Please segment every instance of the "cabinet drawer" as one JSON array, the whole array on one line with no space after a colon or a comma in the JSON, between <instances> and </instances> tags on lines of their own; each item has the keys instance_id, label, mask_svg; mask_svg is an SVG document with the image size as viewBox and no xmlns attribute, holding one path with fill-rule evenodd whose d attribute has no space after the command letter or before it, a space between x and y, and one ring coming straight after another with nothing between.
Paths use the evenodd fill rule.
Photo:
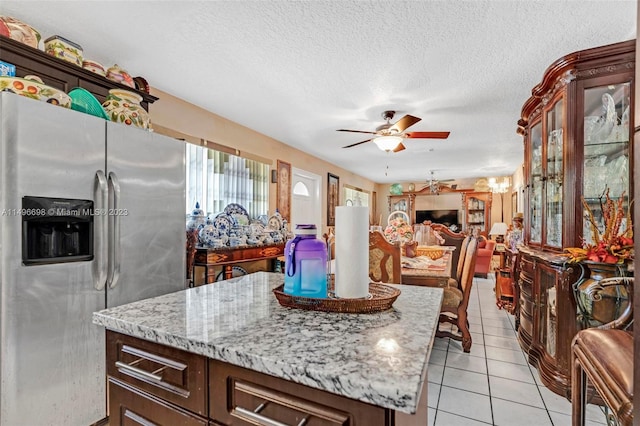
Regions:
<instances>
[{"instance_id":1,"label":"cabinet drawer","mask_svg":"<svg viewBox=\"0 0 640 426\"><path fill-rule=\"evenodd\" d=\"M520 290L521 294L522 295L529 299L531 299L533 294L533 285L531 281L525 276L521 274L519 281Z\"/></svg>"},{"instance_id":2,"label":"cabinet drawer","mask_svg":"<svg viewBox=\"0 0 640 426\"><path fill-rule=\"evenodd\" d=\"M195 354L155 343L142 340L113 332L107 330L107 375L140 388L149 393L193 412L204 416L208 415L207 406L207 378L206 374L207 362L206 358Z\"/></svg>"},{"instance_id":3,"label":"cabinet drawer","mask_svg":"<svg viewBox=\"0 0 640 426\"><path fill-rule=\"evenodd\" d=\"M533 316L534 308L532 300L528 298L523 295L521 295L520 300L520 311L528 315L532 318Z\"/></svg>"},{"instance_id":4,"label":"cabinet drawer","mask_svg":"<svg viewBox=\"0 0 640 426\"><path fill-rule=\"evenodd\" d=\"M200 418L178 407L161 400L135 387L109 377L109 426L129 426L138 425L147 426L151 425L182 426L207 426L208 420Z\"/></svg>"},{"instance_id":5,"label":"cabinet drawer","mask_svg":"<svg viewBox=\"0 0 640 426\"><path fill-rule=\"evenodd\" d=\"M527 313L522 309L522 305L521 304L520 317L520 321L519 330L525 331L528 336L533 336L533 317Z\"/></svg>"},{"instance_id":6,"label":"cabinet drawer","mask_svg":"<svg viewBox=\"0 0 640 426\"><path fill-rule=\"evenodd\" d=\"M528 257L523 255L521 258L520 265L520 271L526 274L531 277L533 276L534 272L534 265L533 260Z\"/></svg>"},{"instance_id":7,"label":"cabinet drawer","mask_svg":"<svg viewBox=\"0 0 640 426\"><path fill-rule=\"evenodd\" d=\"M384 425L388 414L385 409L336 395L228 364L212 360L209 365L210 385L210 417L214 420L227 425L246 425L261 424L284 425L327 426L365 426Z\"/></svg>"}]
</instances>

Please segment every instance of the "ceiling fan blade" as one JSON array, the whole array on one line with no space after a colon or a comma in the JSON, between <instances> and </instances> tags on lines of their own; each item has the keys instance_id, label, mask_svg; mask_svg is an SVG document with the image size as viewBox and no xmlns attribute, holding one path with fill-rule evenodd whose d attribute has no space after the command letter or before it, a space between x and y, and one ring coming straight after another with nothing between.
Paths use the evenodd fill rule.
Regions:
<instances>
[{"instance_id":1,"label":"ceiling fan blade","mask_svg":"<svg viewBox=\"0 0 640 426\"><path fill-rule=\"evenodd\" d=\"M404 130L422 120L416 116L406 115L397 122L391 126L389 130L394 131L400 133L404 131Z\"/></svg>"},{"instance_id":2,"label":"ceiling fan blade","mask_svg":"<svg viewBox=\"0 0 640 426\"><path fill-rule=\"evenodd\" d=\"M335 131L348 132L362 133L369 134L377 134L376 132L366 131L353 130L343 129L339 129Z\"/></svg>"},{"instance_id":3,"label":"ceiling fan blade","mask_svg":"<svg viewBox=\"0 0 640 426\"><path fill-rule=\"evenodd\" d=\"M395 152L399 152L407 148L400 142L397 147L392 151Z\"/></svg>"},{"instance_id":4,"label":"ceiling fan blade","mask_svg":"<svg viewBox=\"0 0 640 426\"><path fill-rule=\"evenodd\" d=\"M441 139L447 139L450 134L450 132L409 132L408 134L407 132L405 137L410 138L420 138Z\"/></svg>"},{"instance_id":5,"label":"ceiling fan blade","mask_svg":"<svg viewBox=\"0 0 640 426\"><path fill-rule=\"evenodd\" d=\"M368 142L372 140L373 139L370 139L366 140L352 144L342 147L343 148L348 148L352 147Z\"/></svg>"}]
</instances>

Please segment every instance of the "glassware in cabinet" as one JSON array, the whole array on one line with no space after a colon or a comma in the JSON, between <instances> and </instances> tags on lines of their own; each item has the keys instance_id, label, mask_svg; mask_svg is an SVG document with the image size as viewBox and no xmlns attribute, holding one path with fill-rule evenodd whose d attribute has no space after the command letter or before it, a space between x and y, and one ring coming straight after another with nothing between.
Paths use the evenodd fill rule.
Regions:
<instances>
[{"instance_id":1,"label":"glassware in cabinet","mask_svg":"<svg viewBox=\"0 0 640 426\"><path fill-rule=\"evenodd\" d=\"M629 145L630 135L629 122L631 91L631 81L617 84L610 84L593 87L585 88L583 92L584 103L583 164L583 183L582 192L584 200L591 209L597 222L600 226L600 232L604 232L604 224L600 204L608 192L611 199L617 200L623 197L625 212L628 206L629 198ZM593 244L594 240L588 221L586 208L582 205L583 217L582 237L586 243ZM623 220L622 226L626 227L626 220Z\"/></svg>"},{"instance_id":2,"label":"glassware in cabinet","mask_svg":"<svg viewBox=\"0 0 640 426\"><path fill-rule=\"evenodd\" d=\"M564 125L564 102L562 97L547 111L546 117L547 139L546 137L545 193L545 217L546 221L545 226L545 244L552 247L558 248L562 248L563 204L563 157L564 135L563 129Z\"/></svg>"},{"instance_id":3,"label":"glassware in cabinet","mask_svg":"<svg viewBox=\"0 0 640 426\"><path fill-rule=\"evenodd\" d=\"M540 244L542 240L542 196L543 180L542 157L542 124L538 123L532 127L530 136L531 152L531 166L530 189L529 216L530 220L529 235L529 242L536 244Z\"/></svg>"}]
</instances>

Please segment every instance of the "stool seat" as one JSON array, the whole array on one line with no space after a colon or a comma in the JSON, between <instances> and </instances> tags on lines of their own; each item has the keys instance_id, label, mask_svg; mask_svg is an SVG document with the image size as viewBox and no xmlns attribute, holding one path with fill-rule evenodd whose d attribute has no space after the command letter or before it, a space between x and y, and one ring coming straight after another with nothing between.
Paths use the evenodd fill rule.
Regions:
<instances>
[{"instance_id":1,"label":"stool seat","mask_svg":"<svg viewBox=\"0 0 640 426\"><path fill-rule=\"evenodd\" d=\"M616 329L601 329L593 328L579 331L573 341L574 374L579 377L573 377L573 425L584 425L584 395L586 383L584 381L585 376L589 380L620 423L624 425L631 425L633 421L633 335L628 331ZM577 393L583 394L581 398L577 398Z\"/></svg>"}]
</instances>

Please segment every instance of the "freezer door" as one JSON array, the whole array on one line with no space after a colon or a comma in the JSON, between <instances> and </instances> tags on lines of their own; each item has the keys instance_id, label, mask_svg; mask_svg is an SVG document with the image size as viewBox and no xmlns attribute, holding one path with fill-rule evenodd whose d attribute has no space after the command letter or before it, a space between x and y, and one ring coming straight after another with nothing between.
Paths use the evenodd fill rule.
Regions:
<instances>
[{"instance_id":1,"label":"freezer door","mask_svg":"<svg viewBox=\"0 0 640 426\"><path fill-rule=\"evenodd\" d=\"M26 266L22 264L22 243L20 210L23 196L32 196L94 200L94 175L105 165L105 121L91 116L10 93L0 93L0 293L0 425L89 425L105 417L106 412L104 328L92 325L92 313L105 307L105 291L95 291L92 268L95 261L84 261Z\"/></svg>"},{"instance_id":2,"label":"freezer door","mask_svg":"<svg viewBox=\"0 0 640 426\"><path fill-rule=\"evenodd\" d=\"M185 230L185 177L184 142L143 130L116 123L107 123L107 171L109 182L109 270L107 284L107 306L111 307L180 290L185 288L186 235Z\"/></svg>"}]
</instances>

